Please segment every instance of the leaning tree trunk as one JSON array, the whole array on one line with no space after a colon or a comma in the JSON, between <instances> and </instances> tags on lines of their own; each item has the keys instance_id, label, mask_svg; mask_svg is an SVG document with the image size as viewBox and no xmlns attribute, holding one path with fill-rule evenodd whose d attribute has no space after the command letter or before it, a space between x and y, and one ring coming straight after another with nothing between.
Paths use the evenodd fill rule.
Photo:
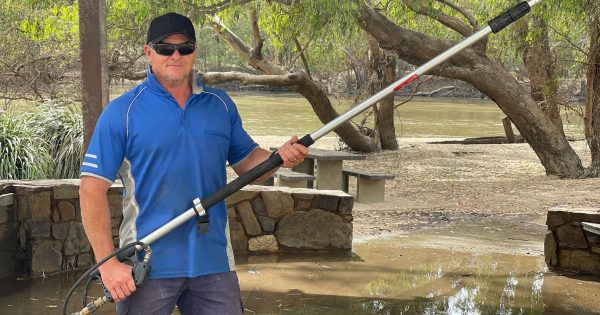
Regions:
<instances>
[{"instance_id":1,"label":"leaning tree trunk","mask_svg":"<svg viewBox=\"0 0 600 315\"><path fill-rule=\"evenodd\" d=\"M557 77L556 75L554 57L549 44L548 27L544 20L538 16L534 15L532 19L533 33L530 41L526 40L529 33L529 25L525 20L520 23L520 28L519 41L521 42L522 54L522 58L529 75L531 90L531 96L560 132L564 135L564 131L562 119L560 115L558 94Z\"/></svg>"},{"instance_id":2,"label":"leaning tree trunk","mask_svg":"<svg viewBox=\"0 0 600 315\"><path fill-rule=\"evenodd\" d=\"M478 45L459 53L432 72L443 76L462 80L470 83L493 100L515 125L537 155L545 168L547 174L576 178L580 177L583 173L583 167L580 160L563 135L553 124L511 74L499 63L489 59ZM369 33L377 39L381 48L395 51L404 60L414 65L421 65L450 47L452 43L400 27L389 20L372 8L362 4L358 18L360 27Z\"/></svg>"},{"instance_id":3,"label":"leaning tree trunk","mask_svg":"<svg viewBox=\"0 0 600 315\"><path fill-rule=\"evenodd\" d=\"M600 176L600 17L590 13L589 25L590 39L590 50L588 54L587 87L586 112L585 119L586 137L591 154L592 160L590 168L590 176L596 177Z\"/></svg>"}]
</instances>

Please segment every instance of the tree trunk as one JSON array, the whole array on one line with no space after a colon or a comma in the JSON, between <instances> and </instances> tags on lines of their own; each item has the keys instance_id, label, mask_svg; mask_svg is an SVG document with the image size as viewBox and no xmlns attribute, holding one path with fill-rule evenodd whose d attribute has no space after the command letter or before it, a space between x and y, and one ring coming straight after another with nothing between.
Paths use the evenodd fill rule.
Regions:
<instances>
[{"instance_id":1,"label":"tree trunk","mask_svg":"<svg viewBox=\"0 0 600 315\"><path fill-rule=\"evenodd\" d=\"M600 17L590 13L589 23L590 41L590 50L588 54L587 87L586 112L585 118L586 138L591 154L592 159L589 176L596 177L600 177ZM595 10L587 10L592 12Z\"/></svg>"},{"instance_id":2,"label":"tree trunk","mask_svg":"<svg viewBox=\"0 0 600 315\"><path fill-rule=\"evenodd\" d=\"M378 46L377 41L372 36L365 32L365 36L369 48L368 53L368 77L369 79L367 85L366 94L371 95L375 94L379 90L381 89L383 78L382 68L383 70L382 52ZM373 115L374 124L372 137L375 144L381 150L381 146L379 128L379 123L378 121L379 117L378 104L374 104L371 108Z\"/></svg>"},{"instance_id":3,"label":"tree trunk","mask_svg":"<svg viewBox=\"0 0 600 315\"><path fill-rule=\"evenodd\" d=\"M98 119L105 106L109 103L109 86L110 82L106 60L106 5L105 1L79 0L80 40L80 50L81 60L87 61L82 63L81 69L82 85L82 110L84 137L84 143L83 150L86 151L89 144Z\"/></svg>"},{"instance_id":4,"label":"tree trunk","mask_svg":"<svg viewBox=\"0 0 600 315\"><path fill-rule=\"evenodd\" d=\"M377 128L379 131L381 144L381 148L385 150L397 150L399 146L397 141L394 123L394 98L395 94L392 94L386 97L379 102L378 120L377 118L378 125ZM396 81L396 59L395 54L386 51L384 54L384 62L385 66L383 70L383 87L387 86Z\"/></svg>"},{"instance_id":5,"label":"tree trunk","mask_svg":"<svg viewBox=\"0 0 600 315\"><path fill-rule=\"evenodd\" d=\"M555 69L555 59L553 54L550 49L547 23L543 19L538 16L534 15L532 19L533 32L531 41L526 40L529 33L529 26L526 20L519 23L520 29L519 38L522 50L522 57L524 64L528 71L531 89L531 96L560 132L564 135L563 123L560 115L558 91L557 84L558 80Z\"/></svg>"},{"instance_id":6,"label":"tree trunk","mask_svg":"<svg viewBox=\"0 0 600 315\"><path fill-rule=\"evenodd\" d=\"M302 95L308 100L311 105L313 110L323 124L325 124L339 116L337 112L333 107L325 91L321 88L313 81L308 79L308 78L298 85L290 87L290 89ZM378 148L369 137L362 135L359 130L354 127L348 122L346 122L336 129L334 131L352 150L362 152L373 152L378 151Z\"/></svg>"},{"instance_id":7,"label":"tree trunk","mask_svg":"<svg viewBox=\"0 0 600 315\"><path fill-rule=\"evenodd\" d=\"M396 81L396 65L395 54L380 49L375 38L374 38L366 32L366 36L369 48L369 82L367 91L369 95L373 95L392 83ZM374 140L380 149L386 149L393 150L398 149L398 144L396 139L394 121L394 94L390 94L374 106Z\"/></svg>"},{"instance_id":8,"label":"tree trunk","mask_svg":"<svg viewBox=\"0 0 600 315\"><path fill-rule=\"evenodd\" d=\"M472 84L480 91L490 97L511 120L535 152L546 170L547 174L573 178L581 177L583 173L583 167L579 158L570 146L563 135L553 124L511 74L499 63L489 59L482 50L477 48L463 50L445 63L443 67L439 67L431 72L445 77L463 80ZM414 65L421 65L449 48L452 43L403 28L390 21L381 14L365 5L361 5L358 18L360 27L375 37L378 41L381 48L395 51L404 60Z\"/></svg>"}]
</instances>

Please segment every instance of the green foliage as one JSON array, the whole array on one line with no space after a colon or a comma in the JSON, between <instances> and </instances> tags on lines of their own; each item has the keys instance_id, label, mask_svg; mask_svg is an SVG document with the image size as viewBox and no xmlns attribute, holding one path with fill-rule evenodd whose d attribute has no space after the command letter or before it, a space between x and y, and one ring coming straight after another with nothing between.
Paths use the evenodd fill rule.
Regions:
<instances>
[{"instance_id":1,"label":"green foliage","mask_svg":"<svg viewBox=\"0 0 600 315\"><path fill-rule=\"evenodd\" d=\"M44 102L26 112L17 112L10 114L4 113L0 114L0 179L32 179L55 178L77 178L82 161L83 149L83 132L80 107L74 103L66 104L60 104L53 102Z\"/></svg>"},{"instance_id":2,"label":"green foliage","mask_svg":"<svg viewBox=\"0 0 600 315\"><path fill-rule=\"evenodd\" d=\"M79 36L78 11L78 6L75 4L60 4L56 3L47 7L41 6L36 9L38 5L28 5L26 1L19 9L29 13L23 16L23 19L20 21L19 28L22 32L34 40L42 41L46 40L53 39L67 43L70 41L78 41Z\"/></svg>"},{"instance_id":3,"label":"green foliage","mask_svg":"<svg viewBox=\"0 0 600 315\"><path fill-rule=\"evenodd\" d=\"M0 179L36 179L45 178L49 171L50 165L50 158L46 150L47 146L43 139L36 136L34 131L30 127L25 119L18 117L9 117L5 114L0 114Z\"/></svg>"},{"instance_id":4,"label":"green foliage","mask_svg":"<svg viewBox=\"0 0 600 315\"><path fill-rule=\"evenodd\" d=\"M78 178L83 154L83 126L81 117L81 110L78 104L73 103L61 104L52 101L48 101L41 104L30 116L28 120L31 128L35 132L38 137L45 140L47 144L47 150L51 160L52 169L49 175L52 178Z\"/></svg>"}]
</instances>

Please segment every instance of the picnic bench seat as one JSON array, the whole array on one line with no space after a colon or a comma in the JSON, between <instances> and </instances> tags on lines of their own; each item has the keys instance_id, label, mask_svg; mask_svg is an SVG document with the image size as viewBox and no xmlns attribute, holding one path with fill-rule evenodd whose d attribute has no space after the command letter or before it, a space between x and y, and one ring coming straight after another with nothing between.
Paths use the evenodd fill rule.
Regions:
<instances>
[{"instance_id":1,"label":"picnic bench seat","mask_svg":"<svg viewBox=\"0 0 600 315\"><path fill-rule=\"evenodd\" d=\"M365 203L380 202L384 200L385 182L386 179L394 179L395 175L347 168L342 168L342 183L344 192L348 192L349 188L349 177L353 176L357 178L357 191L356 195L357 201Z\"/></svg>"},{"instance_id":2,"label":"picnic bench seat","mask_svg":"<svg viewBox=\"0 0 600 315\"><path fill-rule=\"evenodd\" d=\"M275 184L274 179L277 178L277 185L295 188L308 188L308 183L314 181L314 176L312 175L297 172L287 169L281 168L276 172L268 179L259 184L261 185L272 186Z\"/></svg>"},{"instance_id":3,"label":"picnic bench seat","mask_svg":"<svg viewBox=\"0 0 600 315\"><path fill-rule=\"evenodd\" d=\"M588 222L581 222L581 223L583 230L594 234L600 235L600 224L596 223Z\"/></svg>"}]
</instances>

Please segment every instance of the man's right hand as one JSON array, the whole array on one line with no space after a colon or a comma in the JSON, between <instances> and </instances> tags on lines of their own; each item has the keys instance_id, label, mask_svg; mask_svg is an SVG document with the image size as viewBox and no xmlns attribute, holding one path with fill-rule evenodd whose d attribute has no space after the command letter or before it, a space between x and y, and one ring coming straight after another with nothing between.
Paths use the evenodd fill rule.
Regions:
<instances>
[{"instance_id":1,"label":"man's right hand","mask_svg":"<svg viewBox=\"0 0 600 315\"><path fill-rule=\"evenodd\" d=\"M107 288L115 302L120 302L124 300L133 293L136 289L132 274L132 267L126 264L119 262L116 258L112 258L99 267L101 278L104 285Z\"/></svg>"}]
</instances>

